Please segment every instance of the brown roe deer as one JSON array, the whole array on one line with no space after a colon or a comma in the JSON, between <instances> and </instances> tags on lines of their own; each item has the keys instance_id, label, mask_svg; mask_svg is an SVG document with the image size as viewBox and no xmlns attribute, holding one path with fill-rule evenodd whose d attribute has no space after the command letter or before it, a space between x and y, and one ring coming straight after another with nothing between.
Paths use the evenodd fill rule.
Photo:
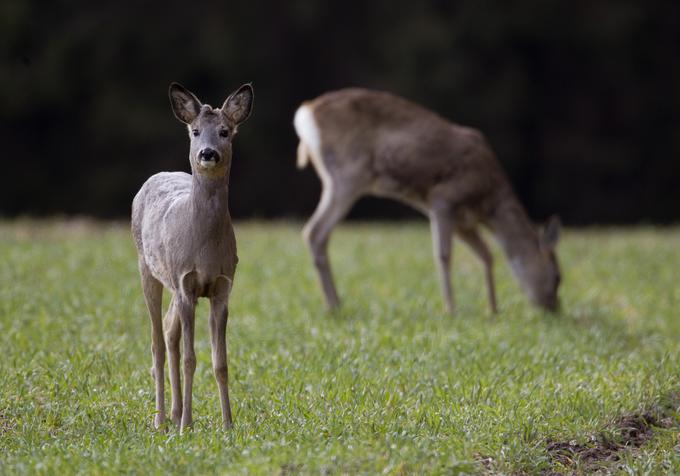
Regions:
<instances>
[{"instance_id":1,"label":"brown roe deer","mask_svg":"<svg viewBox=\"0 0 680 476\"><path fill-rule=\"evenodd\" d=\"M189 91L174 82L168 90L174 115L187 126L191 143L189 157L192 173L164 172L154 175L146 181L134 199L132 207L132 231L136 246L143 291L151 320L153 365L152 371L156 389L156 405L155 428L161 427L165 420L164 391L164 366L166 345L169 356L170 381L172 389L172 419L182 431L192 424L192 386L196 363L194 348L195 307L199 296L210 299L210 326L213 368L219 391L224 427L233 424L229 399L226 339L228 302L237 263L236 242L228 207L228 189L232 152L232 141L240 124L249 117L253 100L253 90L249 84L244 85L229 96L220 109L204 105ZM172 297L165 319L161 321L161 309L163 286L171 292ZM184 400L180 386L180 336L183 349Z\"/></svg>"},{"instance_id":2,"label":"brown roe deer","mask_svg":"<svg viewBox=\"0 0 680 476\"><path fill-rule=\"evenodd\" d=\"M412 206L429 217L435 257L445 304L450 313L455 309L449 272L454 234L464 241L484 264L488 296L492 313L497 311L491 253L479 232L479 225L485 225L501 246L520 285L532 303L551 311L557 309L560 274L555 252L560 230L559 220L554 216L541 232L531 223L494 154L479 131L452 123L425 108L389 93L359 89L345 89L325 94L302 104L296 111L294 125L300 140L298 151L298 167L302 168L311 160L322 182L322 195L316 210L304 229L303 235L311 250L328 307L337 308L339 302L327 254L327 245L332 230L360 197L367 195L392 198Z\"/></svg>"}]
</instances>

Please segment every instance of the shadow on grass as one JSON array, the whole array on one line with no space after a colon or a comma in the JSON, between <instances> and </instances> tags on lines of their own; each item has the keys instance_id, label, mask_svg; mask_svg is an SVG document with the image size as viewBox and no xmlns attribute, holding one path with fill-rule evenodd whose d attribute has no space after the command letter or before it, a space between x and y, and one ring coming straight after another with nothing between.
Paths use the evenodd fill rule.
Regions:
<instances>
[{"instance_id":1,"label":"shadow on grass","mask_svg":"<svg viewBox=\"0 0 680 476\"><path fill-rule=\"evenodd\" d=\"M568 332L581 331L593 336L604 338L609 342L615 341L619 343L622 351L640 346L646 339L656 334L652 329L633 329L624 319L615 317L616 313L604 306L596 304L584 304L565 309L556 314L543 313L542 318L546 325L556 328L562 328Z\"/></svg>"}]
</instances>

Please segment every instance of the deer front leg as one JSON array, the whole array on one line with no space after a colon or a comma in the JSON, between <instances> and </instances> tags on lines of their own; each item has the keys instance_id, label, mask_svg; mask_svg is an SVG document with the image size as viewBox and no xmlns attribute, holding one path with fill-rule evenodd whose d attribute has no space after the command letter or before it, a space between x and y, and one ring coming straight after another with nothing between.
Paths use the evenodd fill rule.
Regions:
<instances>
[{"instance_id":1,"label":"deer front leg","mask_svg":"<svg viewBox=\"0 0 680 476\"><path fill-rule=\"evenodd\" d=\"M183 387L183 391L184 395L180 428L181 433L192 425L192 389L193 381L196 365L196 360L194 347L195 307L195 300L191 301L176 296L176 307L178 312L182 335L182 339Z\"/></svg>"},{"instance_id":2,"label":"deer front leg","mask_svg":"<svg viewBox=\"0 0 680 476\"><path fill-rule=\"evenodd\" d=\"M145 263L140 258L140 272L145 300L150 315L152 338L152 347L153 365L151 370L155 383L155 406L156 414L154 418L154 427L157 429L161 427L165 420L164 383L165 348L163 340L163 335L161 315L162 287L161 283L153 277Z\"/></svg>"},{"instance_id":3,"label":"deer front leg","mask_svg":"<svg viewBox=\"0 0 680 476\"><path fill-rule=\"evenodd\" d=\"M223 425L225 429L231 428L233 422L232 418L228 387L228 371L226 341L226 329L228 317L228 309L226 304L211 305L210 330L211 330L212 358L213 369L219 392Z\"/></svg>"},{"instance_id":4,"label":"deer front leg","mask_svg":"<svg viewBox=\"0 0 680 476\"><path fill-rule=\"evenodd\" d=\"M178 426L180 425L182 416L182 395L179 364L180 356L180 351L181 325L179 315L175 303L175 298L173 297L169 306L164 322L166 343L168 355L170 375L170 381L172 392L171 417L173 422Z\"/></svg>"},{"instance_id":5,"label":"deer front leg","mask_svg":"<svg viewBox=\"0 0 680 476\"><path fill-rule=\"evenodd\" d=\"M226 340L226 330L228 318L228 309L227 298L232 281L225 277L224 279L218 279L218 283L216 287L219 291L211 298L210 325L213 369L219 392L223 425L226 430L232 426L232 417L229 397L228 384L228 370Z\"/></svg>"},{"instance_id":6,"label":"deer front leg","mask_svg":"<svg viewBox=\"0 0 680 476\"><path fill-rule=\"evenodd\" d=\"M453 221L449 207L445 204L441 203L436 203L431 206L430 215L431 233L432 235L434 256L439 275L441 289L447 310L450 314L454 312L454 305L453 294L450 276L450 265L452 250Z\"/></svg>"},{"instance_id":7,"label":"deer front leg","mask_svg":"<svg viewBox=\"0 0 680 476\"><path fill-rule=\"evenodd\" d=\"M497 304L495 290L495 284L493 274L493 257L488 247L477 231L472 229L458 230L460 236L478 257L482 262L484 266L487 289L489 302L492 313L497 313Z\"/></svg>"}]
</instances>

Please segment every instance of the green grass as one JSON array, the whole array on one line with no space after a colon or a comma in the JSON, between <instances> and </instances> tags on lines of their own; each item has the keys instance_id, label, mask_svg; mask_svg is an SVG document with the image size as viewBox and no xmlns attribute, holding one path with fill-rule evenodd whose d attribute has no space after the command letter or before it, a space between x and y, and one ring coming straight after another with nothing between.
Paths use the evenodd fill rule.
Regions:
<instances>
[{"instance_id":1,"label":"green grass","mask_svg":"<svg viewBox=\"0 0 680 476\"><path fill-rule=\"evenodd\" d=\"M456 245L453 276L459 313L453 318L443 312L425 223L345 226L335 232L330 253L344 306L338 314L326 314L310 259L301 241L297 224L244 223L237 226L240 262L231 299L228 333L230 385L235 424L230 432L221 432L217 389L211 372L206 305L202 303L197 314L196 341L198 364L194 386L194 431L154 432L149 323L141 293L132 241L126 226L21 222L0 223L0 474L374 474L537 473L543 471L589 471L582 466L561 467L545 450L549 441L589 442L590 436L610 432L619 417L672 403L680 388L680 285L680 229L613 229L567 232L559 248L564 275L562 316L552 316L533 310L525 301L496 248L500 313L489 315L481 267L463 245ZM618 462L602 463L606 469L634 474L680 472L680 440L676 417L669 428L655 428L653 438L640 448L624 451Z\"/></svg>"}]
</instances>

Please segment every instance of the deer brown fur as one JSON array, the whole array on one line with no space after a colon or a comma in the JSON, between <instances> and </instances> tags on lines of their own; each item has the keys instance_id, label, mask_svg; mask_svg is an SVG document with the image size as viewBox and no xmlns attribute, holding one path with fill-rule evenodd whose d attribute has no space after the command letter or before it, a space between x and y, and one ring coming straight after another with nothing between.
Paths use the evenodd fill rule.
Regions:
<instances>
[{"instance_id":1,"label":"deer brown fur","mask_svg":"<svg viewBox=\"0 0 680 476\"><path fill-rule=\"evenodd\" d=\"M300 106L295 115L294 125L300 140L298 148L298 167L304 167L310 159L322 181L323 189L319 205L302 232L311 250L328 306L334 308L340 305L327 254L327 245L332 230L361 196L370 195L392 198L409 204L430 218L435 257L446 307L452 313L454 302L449 272L453 235L460 237L483 262L490 306L494 313L497 308L491 253L479 232L479 225L486 226L501 245L522 288L534 304L553 311L558 305L557 290L561 276L554 251L559 236L560 222L553 218L541 232L529 220L494 154L480 131L453 123L418 105L388 93L361 89L345 89L325 94Z\"/></svg>"}]
</instances>

